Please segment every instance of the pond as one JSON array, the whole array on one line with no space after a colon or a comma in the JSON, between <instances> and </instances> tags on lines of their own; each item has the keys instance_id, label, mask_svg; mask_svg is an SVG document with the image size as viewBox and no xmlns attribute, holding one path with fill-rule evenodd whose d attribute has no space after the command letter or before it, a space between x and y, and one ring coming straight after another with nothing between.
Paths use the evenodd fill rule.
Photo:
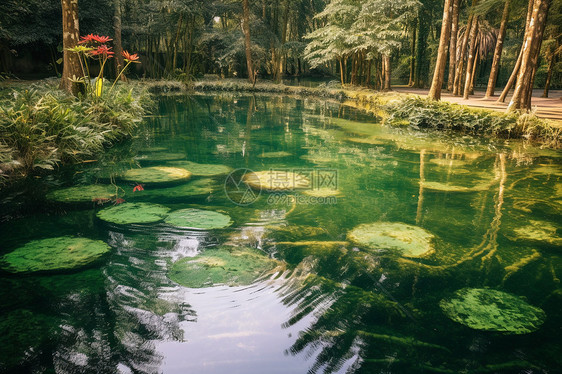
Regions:
<instances>
[{"instance_id":1,"label":"pond","mask_svg":"<svg viewBox=\"0 0 562 374\"><path fill-rule=\"evenodd\" d=\"M561 153L520 144L382 126L374 117L338 103L279 96L216 95L159 97L159 110L140 127L136 138L112 148L103 156L40 178L33 178L2 192L0 206L2 270L0 276L0 372L115 373L334 373L355 372L416 373L553 372L562 367L560 334L562 302L561 220L562 186Z\"/></svg>"}]
</instances>

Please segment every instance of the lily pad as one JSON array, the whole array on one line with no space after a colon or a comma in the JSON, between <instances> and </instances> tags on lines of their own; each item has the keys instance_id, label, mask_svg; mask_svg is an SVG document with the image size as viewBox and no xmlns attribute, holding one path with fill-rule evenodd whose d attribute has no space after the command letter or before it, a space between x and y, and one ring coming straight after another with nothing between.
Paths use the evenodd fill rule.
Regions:
<instances>
[{"instance_id":1,"label":"lily pad","mask_svg":"<svg viewBox=\"0 0 562 374\"><path fill-rule=\"evenodd\" d=\"M97 217L105 221L117 224L133 224L152 223L162 221L167 215L170 209L164 206L158 204L144 203L124 203L122 204L103 209L97 213Z\"/></svg>"},{"instance_id":2,"label":"lily pad","mask_svg":"<svg viewBox=\"0 0 562 374\"><path fill-rule=\"evenodd\" d=\"M86 186L78 186L60 189L48 193L46 197L50 200L59 202L74 203L101 202L112 200L117 196L117 190L115 186L107 185L90 185Z\"/></svg>"},{"instance_id":3,"label":"lily pad","mask_svg":"<svg viewBox=\"0 0 562 374\"><path fill-rule=\"evenodd\" d=\"M206 210L188 208L188 209L177 210L169 214L165 221L167 224L178 227L194 228L199 229L215 229L224 228L230 226L232 223L230 216L218 212Z\"/></svg>"},{"instance_id":4,"label":"lily pad","mask_svg":"<svg viewBox=\"0 0 562 374\"><path fill-rule=\"evenodd\" d=\"M159 162L166 161L181 160L186 158L186 155L183 153L174 153L158 152L156 153L146 154L135 156L135 160L143 162Z\"/></svg>"},{"instance_id":5,"label":"lily pad","mask_svg":"<svg viewBox=\"0 0 562 374\"><path fill-rule=\"evenodd\" d=\"M270 259L256 250L250 249L236 249L228 247L223 247L216 250L208 250L202 254L194 258L184 258L174 263L170 270L169 275L170 279L183 286L191 288L196 288L211 287L217 285L225 285L232 286L249 285L266 272L271 270L278 266L280 262Z\"/></svg>"},{"instance_id":6,"label":"lily pad","mask_svg":"<svg viewBox=\"0 0 562 374\"><path fill-rule=\"evenodd\" d=\"M434 235L419 227L402 223L394 222L376 222L378 223L361 224L348 233L348 239L358 245L364 247L371 249L387 249L400 251L403 257L420 257L433 252L433 247L432 243Z\"/></svg>"},{"instance_id":7,"label":"lily pad","mask_svg":"<svg viewBox=\"0 0 562 374\"><path fill-rule=\"evenodd\" d=\"M292 156L292 154L288 152L284 151L277 151L273 152L263 152L256 157L261 158L281 158L288 157Z\"/></svg>"},{"instance_id":8,"label":"lily pad","mask_svg":"<svg viewBox=\"0 0 562 374\"><path fill-rule=\"evenodd\" d=\"M138 183L166 183L184 181L189 179L192 174L187 170L182 168L155 166L156 167L151 167L135 169L130 169L123 174L122 179Z\"/></svg>"},{"instance_id":9,"label":"lily pad","mask_svg":"<svg viewBox=\"0 0 562 374\"><path fill-rule=\"evenodd\" d=\"M153 198L164 199L185 198L185 197L206 195L210 194L214 190L215 184L213 180L205 178L192 181L178 186L165 188L146 188L141 191L137 191L132 195L135 197L151 199Z\"/></svg>"},{"instance_id":10,"label":"lily pad","mask_svg":"<svg viewBox=\"0 0 562 374\"><path fill-rule=\"evenodd\" d=\"M233 169L225 165L217 164L201 164L189 161L173 161L168 163L170 165L188 170L192 175L197 176L214 176L223 175L228 173Z\"/></svg>"},{"instance_id":11,"label":"lily pad","mask_svg":"<svg viewBox=\"0 0 562 374\"><path fill-rule=\"evenodd\" d=\"M439 304L444 313L452 320L477 330L505 332L511 334L525 334L537 330L543 323L546 316L543 310L529 304L517 296L496 290L490 289L465 288L455 292L453 297L441 300Z\"/></svg>"},{"instance_id":12,"label":"lily pad","mask_svg":"<svg viewBox=\"0 0 562 374\"><path fill-rule=\"evenodd\" d=\"M2 261L2 268L12 273L45 271L66 270L78 268L89 264L96 260L106 253L110 251L110 247L105 243L101 241L84 238L68 236L58 237L32 241L17 249L3 256Z\"/></svg>"},{"instance_id":13,"label":"lily pad","mask_svg":"<svg viewBox=\"0 0 562 374\"><path fill-rule=\"evenodd\" d=\"M311 186L311 181L304 175L286 170L269 170L265 171L255 172L246 174L244 178L245 183L254 189L272 191L285 191L310 188Z\"/></svg>"}]
</instances>

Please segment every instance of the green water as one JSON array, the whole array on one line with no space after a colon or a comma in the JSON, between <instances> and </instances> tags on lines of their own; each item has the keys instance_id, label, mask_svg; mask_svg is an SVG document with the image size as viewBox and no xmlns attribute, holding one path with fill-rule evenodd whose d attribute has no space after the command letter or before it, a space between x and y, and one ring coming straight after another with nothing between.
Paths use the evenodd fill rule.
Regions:
<instances>
[{"instance_id":1,"label":"green water","mask_svg":"<svg viewBox=\"0 0 562 374\"><path fill-rule=\"evenodd\" d=\"M115 373L304 373L309 372L418 373L553 373L561 370L562 266L560 241L562 190L561 153L513 143L493 143L475 138L383 128L372 117L339 104L279 97L219 96L161 97L158 110L139 130L135 138L108 151L101 159L63 170L52 176L33 178L0 193L0 256L34 240L70 235L105 241L112 252L84 268L62 273L26 274L0 272L0 372ZM118 177L131 168L171 165L178 158L204 164L220 164L235 169L296 171L307 174L317 185L284 194L262 191L256 201L238 206L225 195L226 176L193 176L190 181L166 186L144 185L144 191L134 192L135 182L125 182ZM96 212L115 203L60 203L47 198L46 194L60 188L113 182L120 187L118 196L128 202L158 203L173 210L189 208L209 209L230 215L234 224L222 230L199 230L174 227L164 223L115 225L97 219ZM536 332L519 335L475 330L447 318L438 302L465 287L498 289L522 298L545 311L546 319ZM279 260L279 266L247 285L186 288L169 279L173 262L229 247L256 248L261 254ZM348 232L362 223L394 222L421 227L432 235L432 251L421 257L406 257L389 248L370 249L348 242ZM322 172L338 184L327 184L333 196L313 197ZM199 183L198 194L186 196L180 189L191 183Z\"/></svg>"}]
</instances>

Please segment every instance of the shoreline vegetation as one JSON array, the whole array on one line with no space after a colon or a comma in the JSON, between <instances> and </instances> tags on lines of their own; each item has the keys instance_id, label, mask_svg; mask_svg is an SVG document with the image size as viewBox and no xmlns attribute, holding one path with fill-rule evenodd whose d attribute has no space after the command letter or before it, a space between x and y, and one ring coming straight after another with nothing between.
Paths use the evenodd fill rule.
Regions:
<instances>
[{"instance_id":1,"label":"shoreline vegetation","mask_svg":"<svg viewBox=\"0 0 562 374\"><path fill-rule=\"evenodd\" d=\"M146 80L117 85L112 95L76 98L57 89L58 79L49 79L29 85L17 84L0 86L0 186L10 180L55 169L57 166L82 162L124 139L131 137L144 116L154 105L151 95L221 92L277 94L333 100L361 109L381 119L383 123L392 126L407 126L481 136L527 140L543 147L560 148L562 127L557 127L548 120L539 118L529 113L505 113L427 99L417 95L375 91L363 88L345 87L328 83L315 87L289 86L266 81L253 84L241 79L206 79L186 84L180 81L160 80Z\"/></svg>"}]
</instances>

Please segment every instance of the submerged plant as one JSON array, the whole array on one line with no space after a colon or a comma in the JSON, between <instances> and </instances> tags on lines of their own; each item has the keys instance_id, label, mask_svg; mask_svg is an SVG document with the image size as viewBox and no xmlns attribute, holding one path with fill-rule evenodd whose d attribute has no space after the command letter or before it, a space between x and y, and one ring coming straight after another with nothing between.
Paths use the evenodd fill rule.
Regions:
<instances>
[{"instance_id":1,"label":"submerged plant","mask_svg":"<svg viewBox=\"0 0 562 374\"><path fill-rule=\"evenodd\" d=\"M543 310L529 304L521 298L501 291L490 289L465 288L457 291L451 298L441 300L439 304L444 313L452 320L477 330L494 331L504 332L510 334L525 334L537 330L543 323L546 317Z\"/></svg>"},{"instance_id":2,"label":"submerged plant","mask_svg":"<svg viewBox=\"0 0 562 374\"><path fill-rule=\"evenodd\" d=\"M170 279L183 286L191 288L197 288L210 287L218 285L238 286L251 284L264 273L273 269L281 264L277 261L270 259L258 251L253 249L243 249L227 247L221 247L220 249L214 250L209 250L194 258L184 258L174 263L170 270L169 275Z\"/></svg>"}]
</instances>

